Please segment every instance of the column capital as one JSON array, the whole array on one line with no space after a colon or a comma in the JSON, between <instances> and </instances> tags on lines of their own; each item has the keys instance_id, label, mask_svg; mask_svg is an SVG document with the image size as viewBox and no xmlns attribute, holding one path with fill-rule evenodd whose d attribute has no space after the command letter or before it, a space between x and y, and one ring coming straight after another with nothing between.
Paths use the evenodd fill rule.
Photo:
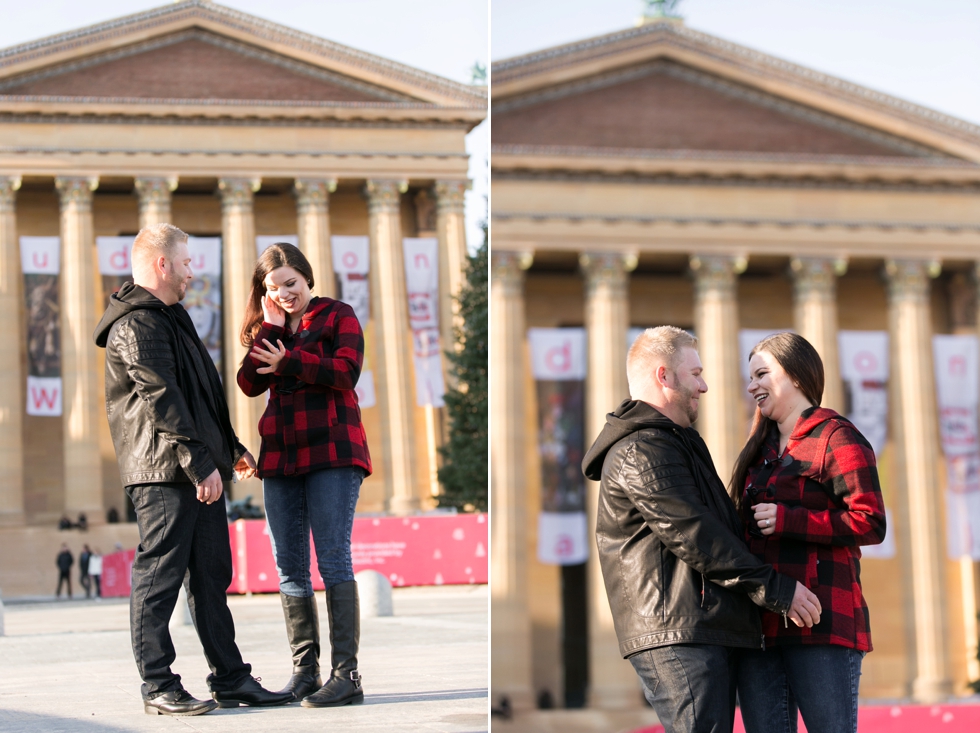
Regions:
<instances>
[{"instance_id":1,"label":"column capital","mask_svg":"<svg viewBox=\"0 0 980 733\"><path fill-rule=\"evenodd\" d=\"M401 194L407 191L407 182L388 179L373 179L366 182L364 189L364 194L368 200L369 213L397 213L400 209Z\"/></svg>"},{"instance_id":2,"label":"column capital","mask_svg":"<svg viewBox=\"0 0 980 733\"><path fill-rule=\"evenodd\" d=\"M618 291L625 295L628 281L628 273L635 269L637 262L637 255L630 253L581 253L579 259L580 267L586 278L587 296L591 297L597 288L605 287Z\"/></svg>"},{"instance_id":3,"label":"column capital","mask_svg":"<svg viewBox=\"0 0 980 733\"><path fill-rule=\"evenodd\" d=\"M253 195L261 188L261 178L220 178L218 184L218 190L221 196L223 209L246 207L251 208L253 201Z\"/></svg>"},{"instance_id":4,"label":"column capital","mask_svg":"<svg viewBox=\"0 0 980 733\"><path fill-rule=\"evenodd\" d=\"M90 208L93 200L93 192L97 189L99 181L98 176L88 177L80 177L58 176L55 180L55 185L60 197L60 204L63 209L72 203L80 208Z\"/></svg>"},{"instance_id":5,"label":"column capital","mask_svg":"<svg viewBox=\"0 0 980 733\"><path fill-rule=\"evenodd\" d=\"M929 297L929 280L938 276L941 271L941 264L936 260L888 259L885 264L885 273L888 283L888 292L890 301L904 301L927 302Z\"/></svg>"},{"instance_id":6,"label":"column capital","mask_svg":"<svg viewBox=\"0 0 980 733\"><path fill-rule=\"evenodd\" d=\"M790 270L794 283L794 293L797 298L806 297L810 295L818 295L828 297L834 297L836 292L836 278L847 271L847 258L793 257L790 263Z\"/></svg>"},{"instance_id":7,"label":"column capital","mask_svg":"<svg viewBox=\"0 0 980 733\"><path fill-rule=\"evenodd\" d=\"M491 279L494 286L501 288L503 293L507 295L516 295L522 293L525 276L525 272L533 262L533 252L491 251Z\"/></svg>"},{"instance_id":8,"label":"column capital","mask_svg":"<svg viewBox=\"0 0 980 733\"><path fill-rule=\"evenodd\" d=\"M443 180L435 182L435 193L438 213L451 213L464 214L465 193L469 186L469 182L461 180Z\"/></svg>"},{"instance_id":9,"label":"column capital","mask_svg":"<svg viewBox=\"0 0 980 733\"><path fill-rule=\"evenodd\" d=\"M169 202L172 193L177 187L179 178L176 176L168 177L135 177L134 182L134 188L140 200L141 206L145 203L164 203Z\"/></svg>"},{"instance_id":10,"label":"column capital","mask_svg":"<svg viewBox=\"0 0 980 733\"><path fill-rule=\"evenodd\" d=\"M308 211L327 211L329 204L329 195L337 189L337 178L316 179L306 178L297 178L294 182L293 192L296 199L298 213L304 213Z\"/></svg>"},{"instance_id":11,"label":"column capital","mask_svg":"<svg viewBox=\"0 0 980 733\"><path fill-rule=\"evenodd\" d=\"M13 211L16 193L21 187L21 180L20 176L11 177L7 176L0 176L0 212Z\"/></svg>"},{"instance_id":12,"label":"column capital","mask_svg":"<svg viewBox=\"0 0 980 733\"><path fill-rule=\"evenodd\" d=\"M735 292L736 276L745 271L747 264L747 258L743 256L715 255L694 255L689 259L690 268L695 277L696 285L696 293L699 298L709 292L722 292L734 296Z\"/></svg>"}]
</instances>

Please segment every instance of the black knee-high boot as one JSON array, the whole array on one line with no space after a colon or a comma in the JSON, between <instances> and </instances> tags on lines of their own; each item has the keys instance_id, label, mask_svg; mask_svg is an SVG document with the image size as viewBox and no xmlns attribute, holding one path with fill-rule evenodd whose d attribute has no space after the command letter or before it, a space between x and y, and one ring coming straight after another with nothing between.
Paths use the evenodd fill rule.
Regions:
<instances>
[{"instance_id":1,"label":"black knee-high boot","mask_svg":"<svg viewBox=\"0 0 980 733\"><path fill-rule=\"evenodd\" d=\"M356 581L349 581L334 586L326 591L327 608L329 616L332 671L329 679L318 691L304 698L301 704L305 707L327 707L363 703L363 693L360 676L357 670L357 657L360 629L359 600Z\"/></svg>"},{"instance_id":2,"label":"black knee-high boot","mask_svg":"<svg viewBox=\"0 0 980 733\"><path fill-rule=\"evenodd\" d=\"M301 700L310 693L319 689L322 685L319 666L320 640L319 622L315 596L305 597L295 597L280 593L286 625L287 636L292 654L293 668L292 675L286 686L280 692L291 692L296 700Z\"/></svg>"}]
</instances>

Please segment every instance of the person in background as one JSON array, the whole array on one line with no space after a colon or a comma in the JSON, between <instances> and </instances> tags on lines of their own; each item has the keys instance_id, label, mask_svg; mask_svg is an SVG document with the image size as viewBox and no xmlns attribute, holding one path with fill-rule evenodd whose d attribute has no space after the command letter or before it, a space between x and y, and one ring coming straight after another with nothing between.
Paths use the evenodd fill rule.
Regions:
<instances>
[{"instance_id":1,"label":"person in background","mask_svg":"<svg viewBox=\"0 0 980 733\"><path fill-rule=\"evenodd\" d=\"M355 508L363 479L371 473L371 462L355 389L365 354L362 330L350 304L310 294L314 283L311 266L298 247L279 242L268 247L256 262L240 340L248 350L238 373L237 382L246 395L257 396L269 391L268 405L259 425L261 444L257 473L263 480L265 509L280 581L280 593L293 660L293 674L285 689L305 707L326 707L362 703L364 696L356 661L359 644L359 596L352 569L351 538ZM322 685L319 663L319 622L310 574L310 536L312 532L320 575L325 583L331 650L331 675Z\"/></svg>"},{"instance_id":2,"label":"person in background","mask_svg":"<svg viewBox=\"0 0 980 733\"><path fill-rule=\"evenodd\" d=\"M67 545L63 543L60 551L56 558L56 565L59 571L59 576L56 594L56 598L60 597L63 582L67 584L67 598L72 598L72 590L70 572L71 567L74 563L74 559Z\"/></svg>"},{"instance_id":3,"label":"person in background","mask_svg":"<svg viewBox=\"0 0 980 733\"><path fill-rule=\"evenodd\" d=\"M90 557L89 562L89 573L94 583L95 595L96 599L101 599L102 554L98 547Z\"/></svg>"},{"instance_id":4,"label":"person in background","mask_svg":"<svg viewBox=\"0 0 980 733\"><path fill-rule=\"evenodd\" d=\"M90 576L90 565L91 551L88 545L84 543L83 549L79 556L79 578L80 584L85 591L86 600L91 597L91 590L92 582Z\"/></svg>"}]
</instances>

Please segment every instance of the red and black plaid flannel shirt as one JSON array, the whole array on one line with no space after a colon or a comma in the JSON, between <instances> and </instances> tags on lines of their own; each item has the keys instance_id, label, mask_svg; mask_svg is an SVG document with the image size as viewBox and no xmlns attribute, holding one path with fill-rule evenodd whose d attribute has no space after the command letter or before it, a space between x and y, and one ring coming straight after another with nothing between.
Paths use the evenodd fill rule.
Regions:
<instances>
[{"instance_id":1,"label":"red and black plaid flannel shirt","mask_svg":"<svg viewBox=\"0 0 980 733\"><path fill-rule=\"evenodd\" d=\"M743 501L745 508L762 502L777 504L775 532L768 537L746 535L751 552L780 572L801 582L817 595L822 607L821 622L810 629L785 624L782 616L763 610L762 617L766 644L833 644L866 651L872 650L869 614L860 583L860 546L880 543L885 537L885 516L874 454L870 444L850 422L832 410L816 407L806 410L799 419L782 456L778 455L778 430L774 429L762 449L761 461L750 469ZM771 473L764 487L752 482ZM754 528L751 510L745 511L745 520Z\"/></svg>"},{"instance_id":2,"label":"red and black plaid flannel shirt","mask_svg":"<svg viewBox=\"0 0 980 733\"><path fill-rule=\"evenodd\" d=\"M268 405L259 423L261 446L257 472L259 477L300 475L327 468L358 466L370 474L372 467L356 394L354 389L360 374L364 353L363 332L352 308L343 302L319 297L312 299L295 334L286 327L262 324L254 342L264 347L263 338L274 344L280 339L288 351L273 374L258 374L256 370L265 364L247 355L237 375L237 383L246 395L256 396L270 389Z\"/></svg>"}]
</instances>

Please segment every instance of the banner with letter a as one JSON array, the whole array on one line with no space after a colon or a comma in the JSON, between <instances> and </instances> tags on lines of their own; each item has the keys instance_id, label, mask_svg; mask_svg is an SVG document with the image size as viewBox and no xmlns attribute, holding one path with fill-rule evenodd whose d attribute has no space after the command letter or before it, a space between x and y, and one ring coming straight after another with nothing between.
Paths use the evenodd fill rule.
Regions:
<instances>
[{"instance_id":1,"label":"banner with letter a","mask_svg":"<svg viewBox=\"0 0 980 733\"><path fill-rule=\"evenodd\" d=\"M222 241L220 237L192 237L187 238L193 278L188 285L183 304L194 324L198 335L206 347L219 373L222 374Z\"/></svg>"},{"instance_id":2,"label":"banner with letter a","mask_svg":"<svg viewBox=\"0 0 980 733\"><path fill-rule=\"evenodd\" d=\"M351 306L364 332L365 352L361 374L355 389L360 408L368 408L375 406L376 400L372 369L372 342L370 336L369 247L369 238L365 236L349 236L333 235L331 239L332 260L337 284L338 299Z\"/></svg>"},{"instance_id":3,"label":"banner with letter a","mask_svg":"<svg viewBox=\"0 0 980 733\"><path fill-rule=\"evenodd\" d=\"M557 565L577 565L585 562L588 557L587 525L585 510L585 480L581 471L581 463L584 453L584 382L586 375L586 334L583 328L531 328L528 332L532 362L532 369L537 388L542 505L539 517L537 555L541 563Z\"/></svg>"},{"instance_id":4,"label":"banner with letter a","mask_svg":"<svg viewBox=\"0 0 980 733\"><path fill-rule=\"evenodd\" d=\"M134 237L115 237L101 236L96 238L100 276L101 274L104 304L107 308L112 295L117 292L124 283L132 281L131 251Z\"/></svg>"},{"instance_id":5,"label":"banner with letter a","mask_svg":"<svg viewBox=\"0 0 980 733\"><path fill-rule=\"evenodd\" d=\"M439 325L439 309L438 240L434 238L404 238L403 242L409 318L413 336L413 346L416 386L416 401L419 406L443 407L445 390L443 375Z\"/></svg>"},{"instance_id":6,"label":"banner with letter a","mask_svg":"<svg viewBox=\"0 0 980 733\"><path fill-rule=\"evenodd\" d=\"M934 335L933 349L941 441L946 464L947 548L950 559L970 558L980 561L980 445L978 441L978 400L980 372L977 337L973 335Z\"/></svg>"},{"instance_id":7,"label":"banner with letter a","mask_svg":"<svg viewBox=\"0 0 980 733\"><path fill-rule=\"evenodd\" d=\"M38 416L62 416L62 388L60 326L60 237L33 237L25 236L20 238L21 259L27 310L27 414Z\"/></svg>"}]
</instances>

